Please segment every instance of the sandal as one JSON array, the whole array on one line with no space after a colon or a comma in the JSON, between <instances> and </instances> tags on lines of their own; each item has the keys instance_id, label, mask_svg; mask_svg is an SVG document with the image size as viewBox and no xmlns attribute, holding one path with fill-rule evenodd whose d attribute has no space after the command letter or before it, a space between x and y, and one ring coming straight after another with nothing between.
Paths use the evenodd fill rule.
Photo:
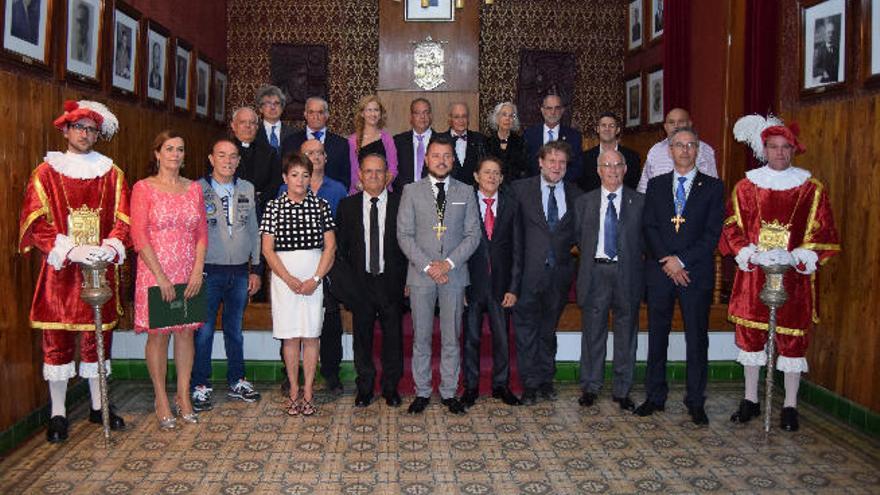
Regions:
<instances>
[{"instance_id":1,"label":"sandal","mask_svg":"<svg viewBox=\"0 0 880 495\"><path fill-rule=\"evenodd\" d=\"M300 407L300 411L303 416L310 416L315 414L318 411L312 401L302 400Z\"/></svg>"},{"instance_id":2,"label":"sandal","mask_svg":"<svg viewBox=\"0 0 880 495\"><path fill-rule=\"evenodd\" d=\"M302 407L301 400L297 398L298 399L289 398L283 406L289 416L296 416L300 414Z\"/></svg>"}]
</instances>

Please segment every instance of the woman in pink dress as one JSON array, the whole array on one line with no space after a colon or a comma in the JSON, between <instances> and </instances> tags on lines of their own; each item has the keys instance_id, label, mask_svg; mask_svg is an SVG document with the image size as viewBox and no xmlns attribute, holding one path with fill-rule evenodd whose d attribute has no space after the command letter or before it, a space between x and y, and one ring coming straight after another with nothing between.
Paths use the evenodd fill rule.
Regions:
<instances>
[{"instance_id":1,"label":"woman in pink dress","mask_svg":"<svg viewBox=\"0 0 880 495\"><path fill-rule=\"evenodd\" d=\"M170 302L175 298L174 284L187 284L183 296L188 299L198 294L202 284L203 268L207 245L207 222L201 187L195 182L180 176L185 153L183 137L173 131L165 130L156 137L153 148L156 174L136 183L132 189L131 204L131 235L138 258L135 297L135 332L148 332L145 354L148 368L155 392L155 412L161 429L168 430L176 428L176 420L170 406L165 386L169 337L175 335L174 354L177 376L177 393L175 400L177 410L184 422L197 423L198 419L190 399L190 379L194 356L194 331L200 327L200 323L158 328L149 328L148 287L159 286L163 300Z\"/></svg>"}]
</instances>

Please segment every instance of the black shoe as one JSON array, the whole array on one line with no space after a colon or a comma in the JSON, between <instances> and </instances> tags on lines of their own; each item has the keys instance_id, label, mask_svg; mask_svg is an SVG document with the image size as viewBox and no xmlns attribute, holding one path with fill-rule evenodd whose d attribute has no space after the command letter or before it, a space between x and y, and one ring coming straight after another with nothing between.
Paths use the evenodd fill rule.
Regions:
<instances>
[{"instance_id":1,"label":"black shoe","mask_svg":"<svg viewBox=\"0 0 880 495\"><path fill-rule=\"evenodd\" d=\"M583 392L581 396L578 400L579 405L583 407L591 407L595 402L597 398L597 394L590 392Z\"/></svg>"},{"instance_id":2,"label":"black shoe","mask_svg":"<svg viewBox=\"0 0 880 495\"><path fill-rule=\"evenodd\" d=\"M750 401L746 399L741 399L738 410L731 415L730 420L731 422L740 423L746 423L756 417L760 416L760 406L758 403Z\"/></svg>"},{"instance_id":3,"label":"black shoe","mask_svg":"<svg viewBox=\"0 0 880 495\"><path fill-rule=\"evenodd\" d=\"M423 412L430 402L430 398L420 397L416 397L410 405L408 409L408 414L419 414Z\"/></svg>"},{"instance_id":4,"label":"black shoe","mask_svg":"<svg viewBox=\"0 0 880 495\"><path fill-rule=\"evenodd\" d=\"M330 395L335 396L339 396L344 393L344 389L342 383L337 379L335 380L330 380L326 382L325 389Z\"/></svg>"},{"instance_id":5,"label":"black shoe","mask_svg":"<svg viewBox=\"0 0 880 495\"><path fill-rule=\"evenodd\" d=\"M783 430L787 431L792 432L798 431L799 427L798 412L796 408L792 407L784 407L781 412L781 421L780 426Z\"/></svg>"},{"instance_id":6,"label":"black shoe","mask_svg":"<svg viewBox=\"0 0 880 495\"><path fill-rule=\"evenodd\" d=\"M383 396L387 405L391 407L399 407L402 403L400 395L395 391L392 392L384 393Z\"/></svg>"},{"instance_id":7,"label":"black shoe","mask_svg":"<svg viewBox=\"0 0 880 495\"><path fill-rule=\"evenodd\" d=\"M47 432L47 441L50 443L59 443L68 439L68 422L66 416L58 416L54 416L49 420Z\"/></svg>"},{"instance_id":8,"label":"black shoe","mask_svg":"<svg viewBox=\"0 0 880 495\"><path fill-rule=\"evenodd\" d=\"M466 410L465 406L456 397L452 397L447 399L442 399L442 404L447 407L450 413L455 414L465 414Z\"/></svg>"},{"instance_id":9,"label":"black shoe","mask_svg":"<svg viewBox=\"0 0 880 495\"><path fill-rule=\"evenodd\" d=\"M618 404L621 410L630 411L635 411L635 405L633 401L628 397L612 397L613 402Z\"/></svg>"},{"instance_id":10,"label":"black shoe","mask_svg":"<svg viewBox=\"0 0 880 495\"><path fill-rule=\"evenodd\" d=\"M531 406L537 404L537 395L535 390L526 389L521 399L522 404L527 406Z\"/></svg>"},{"instance_id":11,"label":"black shoe","mask_svg":"<svg viewBox=\"0 0 880 495\"><path fill-rule=\"evenodd\" d=\"M551 401L555 401L558 399L558 395L553 386L552 385L548 385L541 388L539 392L540 397L544 400Z\"/></svg>"},{"instance_id":12,"label":"black shoe","mask_svg":"<svg viewBox=\"0 0 880 495\"><path fill-rule=\"evenodd\" d=\"M514 406L522 405L521 400L513 394L513 393L508 387L504 387L493 388L492 395L493 398L500 399L503 403L507 405Z\"/></svg>"},{"instance_id":13,"label":"black shoe","mask_svg":"<svg viewBox=\"0 0 880 495\"><path fill-rule=\"evenodd\" d=\"M461 401L464 407L469 408L475 405L475 403L479 395L478 389L467 389L463 395Z\"/></svg>"},{"instance_id":14,"label":"black shoe","mask_svg":"<svg viewBox=\"0 0 880 495\"><path fill-rule=\"evenodd\" d=\"M109 408L109 426L112 431L124 430L125 424L123 418L115 414L115 408L111 405ZM101 409L95 410L90 409L89 420L92 423L99 424L103 424L102 413Z\"/></svg>"},{"instance_id":15,"label":"black shoe","mask_svg":"<svg viewBox=\"0 0 880 495\"><path fill-rule=\"evenodd\" d=\"M709 425L709 419L707 415L703 406L688 407L689 416L690 415L693 423L697 425Z\"/></svg>"},{"instance_id":16,"label":"black shoe","mask_svg":"<svg viewBox=\"0 0 880 495\"><path fill-rule=\"evenodd\" d=\"M658 405L647 400L639 406L633 411L635 415L642 417L650 416L655 412L661 412L665 410L665 405Z\"/></svg>"},{"instance_id":17,"label":"black shoe","mask_svg":"<svg viewBox=\"0 0 880 495\"><path fill-rule=\"evenodd\" d=\"M373 399L372 393L365 393L359 392L357 395L354 403L355 407L366 407L370 405Z\"/></svg>"}]
</instances>

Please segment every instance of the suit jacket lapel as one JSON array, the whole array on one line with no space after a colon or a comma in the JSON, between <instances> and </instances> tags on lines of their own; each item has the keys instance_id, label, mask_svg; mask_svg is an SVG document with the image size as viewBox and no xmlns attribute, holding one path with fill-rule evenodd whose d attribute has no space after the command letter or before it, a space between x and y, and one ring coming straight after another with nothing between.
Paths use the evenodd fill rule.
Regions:
<instances>
[{"instance_id":1,"label":"suit jacket lapel","mask_svg":"<svg viewBox=\"0 0 880 495\"><path fill-rule=\"evenodd\" d=\"M701 194L704 188L704 177L702 173L698 172L695 176L689 193L685 205L684 211L682 215L686 218L688 213L690 212L690 206L692 201Z\"/></svg>"}]
</instances>

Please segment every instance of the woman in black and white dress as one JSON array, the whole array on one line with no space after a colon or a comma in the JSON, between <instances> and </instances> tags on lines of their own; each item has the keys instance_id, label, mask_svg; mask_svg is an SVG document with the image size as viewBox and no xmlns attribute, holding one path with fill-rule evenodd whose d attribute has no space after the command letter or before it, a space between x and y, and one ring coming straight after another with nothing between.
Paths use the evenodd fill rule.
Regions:
<instances>
[{"instance_id":1,"label":"woman in black and white dress","mask_svg":"<svg viewBox=\"0 0 880 495\"><path fill-rule=\"evenodd\" d=\"M271 302L273 325L273 337L282 340L282 351L290 384L290 402L287 407L288 414L309 416L315 413L313 386L318 357L319 339L323 322L323 290L319 290L319 285L332 266L335 253L335 225L329 204L308 190L313 164L305 157L295 151L283 156L283 178L288 188L286 194L268 202L262 220L262 252L272 271L271 286ZM302 399L299 395L298 373L300 354L302 348L304 383Z\"/></svg>"}]
</instances>

